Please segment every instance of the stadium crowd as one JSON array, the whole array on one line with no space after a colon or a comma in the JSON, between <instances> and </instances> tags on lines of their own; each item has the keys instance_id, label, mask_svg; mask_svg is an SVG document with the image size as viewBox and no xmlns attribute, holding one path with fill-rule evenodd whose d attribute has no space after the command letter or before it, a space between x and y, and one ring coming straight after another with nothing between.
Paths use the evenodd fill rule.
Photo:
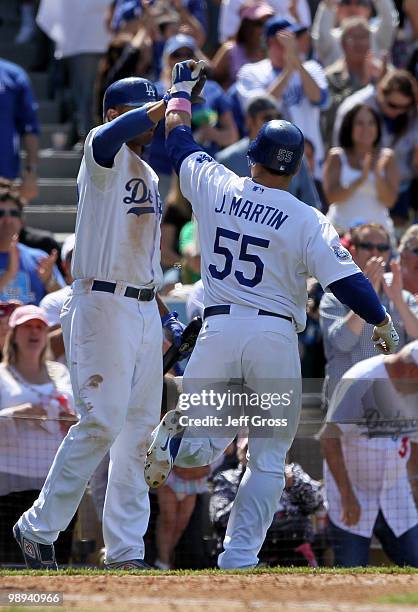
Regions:
<instances>
[{"instance_id":1,"label":"stadium crowd","mask_svg":"<svg viewBox=\"0 0 418 612\"><path fill-rule=\"evenodd\" d=\"M47 72L51 99L66 100L63 112L72 129L66 147L81 154L87 133L102 121L101 104L104 90L117 79L136 75L152 80L160 97L167 91L174 63L189 59L206 59L209 73L200 102L193 104L192 127L195 138L210 155L240 175L249 175L246 150L264 122L277 118L288 119L300 127L305 137L305 159L289 190L298 198L322 211L339 232L341 241L372 284L392 318L401 339L397 356L376 357L369 339L373 329L311 278L307 288L307 327L299 336L303 378L323 379L321 447L324 459L324 480L322 484L302 470L310 467L289 462L284 494L260 557L268 563L367 565L371 538L374 533L392 562L418 566L418 108L418 0L302 0L72 0L21 0L17 7L21 20L14 45L32 44L36 50L30 72ZM40 123L30 77L24 68L0 57L0 355L0 565L18 562L10 529L22 510L36 498L58 445L75 416L59 321L59 311L70 290L73 233L61 245L53 233L26 225L25 216L33 200L43 201L38 179ZM230 505L245 469L246 432L226 451L222 464L191 471L178 467L157 494L151 492L153 513L149 535L149 560L159 568L210 565L221 544ZM161 255L164 277L160 292L168 300L184 299L184 322L203 312L199 245L190 203L184 198L165 149L164 126L160 121L145 158L158 175L163 206ZM105 461L91 484L99 523L107 468ZM70 559L74 521L60 541L59 560L64 563ZM172 404L178 391L172 379L177 370L165 378L165 404ZM329 523L326 529L319 518L328 510ZM326 556L329 546L335 552L331 560ZM390 427L377 427L382 418Z\"/></svg>"}]
</instances>

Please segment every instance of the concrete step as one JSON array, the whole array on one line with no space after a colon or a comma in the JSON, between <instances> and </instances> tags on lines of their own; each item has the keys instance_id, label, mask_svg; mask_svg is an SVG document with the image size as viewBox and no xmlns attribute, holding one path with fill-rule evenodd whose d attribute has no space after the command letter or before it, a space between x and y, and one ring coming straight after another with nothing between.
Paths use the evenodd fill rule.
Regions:
<instances>
[{"instance_id":1,"label":"concrete step","mask_svg":"<svg viewBox=\"0 0 418 612\"><path fill-rule=\"evenodd\" d=\"M52 135L55 133L64 134L64 138L68 140L71 130L71 125L69 124L54 123L48 122L40 125L40 148L43 149L54 148L54 144ZM64 146L65 149L65 143Z\"/></svg>"},{"instance_id":2,"label":"concrete step","mask_svg":"<svg viewBox=\"0 0 418 612\"><path fill-rule=\"evenodd\" d=\"M61 119L61 112L60 105L59 101L51 100L40 100L38 107L38 121L41 123L59 123Z\"/></svg>"},{"instance_id":3,"label":"concrete step","mask_svg":"<svg viewBox=\"0 0 418 612\"><path fill-rule=\"evenodd\" d=\"M0 33L0 56L4 59L18 64L26 70L28 70L29 66L33 63L35 56L35 45L31 43L20 45L13 44L13 41L7 42L7 39Z\"/></svg>"},{"instance_id":4,"label":"concrete step","mask_svg":"<svg viewBox=\"0 0 418 612\"><path fill-rule=\"evenodd\" d=\"M51 231L55 233L73 233L75 228L76 214L77 210L76 206L57 205L53 206L49 205L37 205L32 203L24 209L26 223L30 226Z\"/></svg>"},{"instance_id":5,"label":"concrete step","mask_svg":"<svg viewBox=\"0 0 418 612\"><path fill-rule=\"evenodd\" d=\"M39 187L39 194L37 198L33 200L31 204L55 206L56 204L65 205L71 205L75 206L77 203L77 197L76 180L67 178L52 179L50 178L41 178L38 183Z\"/></svg>"},{"instance_id":6,"label":"concrete step","mask_svg":"<svg viewBox=\"0 0 418 612\"><path fill-rule=\"evenodd\" d=\"M49 77L47 73L39 72L30 72L29 75L36 100L39 102L43 100L48 100Z\"/></svg>"},{"instance_id":7,"label":"concrete step","mask_svg":"<svg viewBox=\"0 0 418 612\"><path fill-rule=\"evenodd\" d=\"M50 148L48 149L40 150L38 157L38 174L40 178L62 178L75 179L77 176L81 160L81 154L71 151L56 151ZM21 158L25 158L24 154Z\"/></svg>"}]
</instances>

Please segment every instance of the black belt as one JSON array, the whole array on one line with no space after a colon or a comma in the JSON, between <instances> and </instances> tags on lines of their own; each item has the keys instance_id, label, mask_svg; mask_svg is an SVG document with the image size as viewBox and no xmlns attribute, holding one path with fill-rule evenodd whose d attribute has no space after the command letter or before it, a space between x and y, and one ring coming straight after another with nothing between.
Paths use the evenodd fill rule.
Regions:
<instances>
[{"instance_id":1,"label":"black belt","mask_svg":"<svg viewBox=\"0 0 418 612\"><path fill-rule=\"evenodd\" d=\"M205 319L210 316L226 314L230 314L231 306L229 305L215 305L217 306L212 306L204 308L204 317ZM262 309L258 309L258 316L271 316L279 318L284 319L292 323L293 319L290 317L284 315L271 312Z\"/></svg>"},{"instance_id":2,"label":"black belt","mask_svg":"<svg viewBox=\"0 0 418 612\"><path fill-rule=\"evenodd\" d=\"M155 293L154 289L149 289L145 288L141 289L129 286L127 286L123 295L127 297L136 299L140 301L150 301L155 298ZM93 291L99 291L106 292L114 294L118 284L106 281L94 280L91 289Z\"/></svg>"}]
</instances>

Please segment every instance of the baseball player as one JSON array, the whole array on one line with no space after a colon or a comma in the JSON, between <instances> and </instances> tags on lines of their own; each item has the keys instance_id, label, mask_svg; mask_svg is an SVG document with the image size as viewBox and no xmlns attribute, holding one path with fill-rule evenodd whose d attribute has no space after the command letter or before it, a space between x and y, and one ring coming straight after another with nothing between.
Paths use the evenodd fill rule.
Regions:
<instances>
[{"instance_id":1,"label":"baseball player","mask_svg":"<svg viewBox=\"0 0 418 612\"><path fill-rule=\"evenodd\" d=\"M304 139L300 130L289 122L277 120L265 123L248 149L252 178L240 178L203 152L193 139L190 127L190 95L203 70L203 63L180 62L173 68L173 84L166 112L166 145L174 166L179 174L181 190L191 203L198 222L204 290L204 324L183 377L183 392L188 393L221 381L240 380L261 395L267 387L270 393L289 385L295 396L272 412L286 418L260 429L251 419L248 466L239 488L229 521L222 553L217 562L222 569L257 566L259 552L283 490L285 457L296 431L301 400L297 333L304 329L306 320L306 279L310 274L374 327L373 340L384 353L391 353L398 344L398 335L370 283L354 263L348 251L341 246L337 233L321 213L288 193L289 183L299 167L304 149ZM209 406L206 421L193 419L194 394L187 412L188 427L184 429L184 405L168 413L155 431L145 467L146 480L156 488L164 482L173 464L185 467L210 464L220 455L235 436L243 420L232 422L226 437L221 403ZM196 412L201 415L204 402L203 393Z\"/></svg>"},{"instance_id":2,"label":"baseball player","mask_svg":"<svg viewBox=\"0 0 418 612\"><path fill-rule=\"evenodd\" d=\"M71 428L57 454L41 493L30 509L22 515L14 529L15 536L22 549L28 568L56 569L53 543L75 513L91 475L110 448L110 463L103 517L103 532L106 549L105 565L109 568L143 568L144 547L143 538L149 519L148 490L143 473L146 442L159 419L162 389L162 338L161 321L178 343L183 327L156 298L155 288L163 280L160 265L160 226L161 210L157 175L140 157L143 147L151 141L156 123L164 116L164 101L157 101L155 87L147 79L129 78L114 82L105 92L103 106L104 124L92 130L87 137L78 178L79 199L72 267L73 282L71 294L64 304L61 317L66 353L80 421Z\"/></svg>"}]
</instances>

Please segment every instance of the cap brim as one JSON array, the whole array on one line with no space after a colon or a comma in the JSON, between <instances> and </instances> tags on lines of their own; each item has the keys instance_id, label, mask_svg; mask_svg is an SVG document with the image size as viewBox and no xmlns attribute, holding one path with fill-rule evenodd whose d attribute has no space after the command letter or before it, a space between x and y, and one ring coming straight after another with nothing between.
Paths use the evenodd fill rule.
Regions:
<instances>
[{"instance_id":1,"label":"cap brim","mask_svg":"<svg viewBox=\"0 0 418 612\"><path fill-rule=\"evenodd\" d=\"M17 327L27 322L32 320L36 320L40 321L46 325L46 326L50 326L46 318L41 316L36 316L28 314L29 315L25 315L21 318L18 321L13 327Z\"/></svg>"}]
</instances>

